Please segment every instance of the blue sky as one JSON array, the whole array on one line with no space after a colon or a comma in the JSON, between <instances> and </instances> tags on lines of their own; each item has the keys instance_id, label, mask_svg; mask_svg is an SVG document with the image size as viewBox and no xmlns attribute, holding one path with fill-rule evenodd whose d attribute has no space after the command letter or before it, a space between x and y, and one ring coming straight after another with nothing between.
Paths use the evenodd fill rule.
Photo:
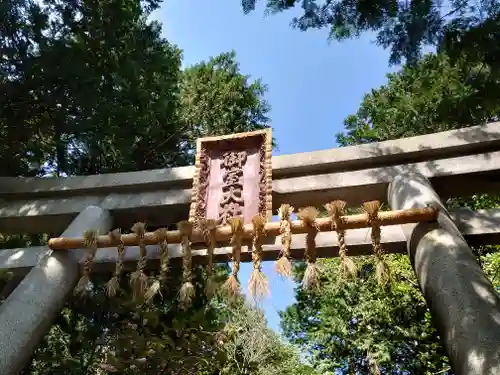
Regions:
<instances>
[{"instance_id":1,"label":"blue sky","mask_svg":"<svg viewBox=\"0 0 500 375\"><path fill-rule=\"evenodd\" d=\"M359 39L340 43L327 41L327 30L301 32L289 26L294 11L266 17L263 12L263 0L259 9L249 15L243 15L239 0L165 0L160 9L152 17L162 22L164 36L183 50L183 66L191 65L224 52L235 50L243 74L262 79L269 89L266 98L271 106L271 123L278 146L273 155L296 153L337 147L334 135L343 129L343 121L347 115L355 113L365 93L385 83L387 73L392 70L388 67L388 52L372 43L373 35L365 35ZM270 281L271 296L262 303L269 325L272 329L279 330L279 319L278 312L293 302L293 282L281 280L274 272L274 262L265 262L263 268ZM251 264L244 264L240 272L242 286L245 290L251 270Z\"/></svg>"}]
</instances>

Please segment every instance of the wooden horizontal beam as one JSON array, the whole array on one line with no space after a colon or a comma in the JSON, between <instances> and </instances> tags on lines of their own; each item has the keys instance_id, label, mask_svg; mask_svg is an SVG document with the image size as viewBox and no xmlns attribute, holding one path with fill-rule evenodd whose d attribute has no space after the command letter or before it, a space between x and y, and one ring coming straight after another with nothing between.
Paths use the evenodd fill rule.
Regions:
<instances>
[{"instance_id":1,"label":"wooden horizontal beam","mask_svg":"<svg viewBox=\"0 0 500 375\"><path fill-rule=\"evenodd\" d=\"M451 210L451 215L460 230L471 245L483 245L500 244L500 209L496 209L473 211L467 209ZM37 247L0 250L0 269L14 269L23 270L34 266L49 251L53 251L44 246ZM371 254L370 229L354 229L346 232L346 238L349 254L354 256ZM390 253L406 253L406 240L400 226L396 225L382 228L382 240L384 248ZM336 233L331 232L321 232L316 236L317 252L319 257L338 257L338 249ZM98 250L96 258L96 272L107 272L113 269L117 257L116 248L106 248ZM273 260L277 258L281 250L281 242L279 237L269 237L263 247L264 251L264 260ZM302 259L304 254L305 234L295 234L292 241L292 256L296 259ZM127 267L134 267L139 255L138 246L126 247L125 260ZM148 248L149 267L159 267L159 247L151 244ZM222 246L215 249L215 261L220 262L230 261L231 247ZM181 261L182 250L179 244L170 244L169 253L173 263ZM204 263L206 259L206 249L196 247L193 251L193 261L197 263ZM248 247L244 246L242 250L242 261L246 262L251 261L251 254Z\"/></svg>"}]
</instances>

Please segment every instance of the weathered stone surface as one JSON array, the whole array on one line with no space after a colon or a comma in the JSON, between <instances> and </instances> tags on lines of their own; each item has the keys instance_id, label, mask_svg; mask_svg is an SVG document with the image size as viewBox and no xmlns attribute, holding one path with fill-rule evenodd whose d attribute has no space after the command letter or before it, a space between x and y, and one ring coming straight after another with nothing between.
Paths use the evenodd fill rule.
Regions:
<instances>
[{"instance_id":1,"label":"weathered stone surface","mask_svg":"<svg viewBox=\"0 0 500 375\"><path fill-rule=\"evenodd\" d=\"M45 249L39 262L26 276L0 307L0 330L2 334L0 338L0 375L17 375L22 369L31 356L33 351L46 332L50 327L55 316L63 305L67 296L72 290L79 278L79 270L78 261L81 256L81 250L65 252L52 252ZM80 236L85 230L93 228L105 233L111 228L111 218L109 213L98 207L89 207L82 211L64 232L62 236Z\"/></svg>"},{"instance_id":2,"label":"weathered stone surface","mask_svg":"<svg viewBox=\"0 0 500 375\"><path fill-rule=\"evenodd\" d=\"M391 184L387 194L392 209L406 209L415 207L436 206L440 208L438 223L421 223L401 226L408 241L408 252L421 289L431 311L432 316L438 327L454 373L458 375L489 375L500 374L500 298L482 271L465 239L444 207L439 197L425 177L413 174L397 176ZM483 227L487 227L489 223L483 222Z\"/></svg>"},{"instance_id":3,"label":"weathered stone surface","mask_svg":"<svg viewBox=\"0 0 500 375\"><path fill-rule=\"evenodd\" d=\"M500 190L500 122L482 126L398 140L344 148L272 157L273 190L272 194L273 212L283 203L289 203L297 207L315 204L322 204L332 199L344 199L354 206L364 200L378 199L385 202L387 186L394 177L402 173L415 172L430 178L436 190L442 197ZM49 178L38 179L0 178L0 231L6 233L61 232L87 205L97 205L111 211L117 227L129 228L135 221L145 221L151 226L171 224L188 217L191 200L191 188L194 166L169 169L57 179Z\"/></svg>"},{"instance_id":4,"label":"weathered stone surface","mask_svg":"<svg viewBox=\"0 0 500 375\"><path fill-rule=\"evenodd\" d=\"M278 156L272 158L273 178L278 179L311 174L318 174L402 164L406 162L418 162L462 155L487 152L500 149L500 121L488 124L433 134L363 145ZM64 178L12 178L0 177L0 196L31 194L53 196L73 194L100 195L119 191L126 192L153 190L164 190L176 187L190 189L195 167L183 167L133 172L94 175L90 176L75 176Z\"/></svg>"},{"instance_id":5,"label":"weathered stone surface","mask_svg":"<svg viewBox=\"0 0 500 375\"><path fill-rule=\"evenodd\" d=\"M425 162L311 176L273 180L273 212L283 203L288 203L298 207L310 205L321 205L333 199L343 199L355 206L363 201L377 199L385 202L387 186L394 177L407 172L417 172L431 179L441 197L499 190L500 151L490 153ZM139 184L136 192L114 193L103 196L82 196L78 195L47 198L23 198L18 200L13 197L0 201L0 232L6 233L51 232L61 232L77 214L88 205L98 205L111 212L117 227L128 228L136 221L145 221L151 226L164 226L186 218L189 212L191 199L191 189L178 189L151 191L141 191Z\"/></svg>"}]
</instances>

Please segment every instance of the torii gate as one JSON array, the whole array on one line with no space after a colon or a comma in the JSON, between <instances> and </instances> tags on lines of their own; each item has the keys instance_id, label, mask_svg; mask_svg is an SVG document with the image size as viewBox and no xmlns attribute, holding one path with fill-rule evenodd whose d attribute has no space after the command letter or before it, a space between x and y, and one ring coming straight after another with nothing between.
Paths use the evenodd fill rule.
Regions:
<instances>
[{"instance_id":1,"label":"torii gate","mask_svg":"<svg viewBox=\"0 0 500 375\"><path fill-rule=\"evenodd\" d=\"M25 277L0 307L0 373L7 375L19 374L79 279L84 230L93 229L106 234L113 226L126 228L136 221L145 221L153 228L187 218L187 212L194 223L201 219L217 220L216 238L225 242L235 231L224 225L231 216L243 216L244 225L242 236L254 233L251 219L255 213L267 217L285 202L298 207L324 204L334 199L342 199L354 205L370 200L386 201L393 211L378 214L377 218L383 226L382 243L387 252L396 253L408 252L423 294L438 325L454 372L458 375L500 374L500 299L478 265L469 244L500 244L500 209L476 211L467 210L447 211L440 198L498 191L500 164L500 122L482 126L366 145L276 157L271 159L270 131L265 131L199 140L196 166L161 170L80 177L39 179L1 178L0 231L5 233L62 232L61 237L50 240L51 249L43 247L0 250L0 268L12 269ZM346 240L350 255L369 254L372 244L366 238L366 228L371 224L369 215L360 214L341 218L347 230ZM331 217L316 221L316 252L321 257L338 256L339 250ZM276 259L282 250L279 223L266 223L267 238L273 241L262 246L264 260ZM292 223L293 240L290 253L293 258L301 258L306 251L303 236L312 229L304 220ZM108 268L116 262L116 247L97 250L95 271ZM121 237L127 248L125 262L138 261L140 237L132 233ZM182 257L181 232L169 231L169 258ZM149 259L158 259L160 255L156 237L151 233L145 234ZM214 250L215 261L226 260L233 249L224 245ZM246 152L246 156L222 163L223 151ZM208 250L201 248L192 251L194 261L206 261ZM96 245L100 248L113 245L110 237L102 236ZM202 233L195 230L190 239L194 242L203 242ZM235 166L235 173L220 173L220 166ZM242 261L250 261L251 249L243 247ZM238 192L231 188L236 182L242 188Z\"/></svg>"}]
</instances>

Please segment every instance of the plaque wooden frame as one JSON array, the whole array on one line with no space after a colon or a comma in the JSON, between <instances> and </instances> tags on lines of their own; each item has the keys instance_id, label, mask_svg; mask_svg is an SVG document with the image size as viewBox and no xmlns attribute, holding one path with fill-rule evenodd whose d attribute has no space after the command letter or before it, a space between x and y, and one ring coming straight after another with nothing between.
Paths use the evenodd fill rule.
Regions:
<instances>
[{"instance_id":1,"label":"plaque wooden frame","mask_svg":"<svg viewBox=\"0 0 500 375\"><path fill-rule=\"evenodd\" d=\"M258 176L260 180L258 188L258 212L269 222L272 216L272 129L268 128L251 132L238 133L228 135L199 138L197 142L195 162L195 170L193 178L192 195L189 216L189 220L196 224L201 220L207 218L208 195L211 187L212 171L209 169L212 164L212 156L216 153L221 153L223 149L229 151L254 149L258 146L259 169ZM248 223L247 219L244 223Z\"/></svg>"}]
</instances>

